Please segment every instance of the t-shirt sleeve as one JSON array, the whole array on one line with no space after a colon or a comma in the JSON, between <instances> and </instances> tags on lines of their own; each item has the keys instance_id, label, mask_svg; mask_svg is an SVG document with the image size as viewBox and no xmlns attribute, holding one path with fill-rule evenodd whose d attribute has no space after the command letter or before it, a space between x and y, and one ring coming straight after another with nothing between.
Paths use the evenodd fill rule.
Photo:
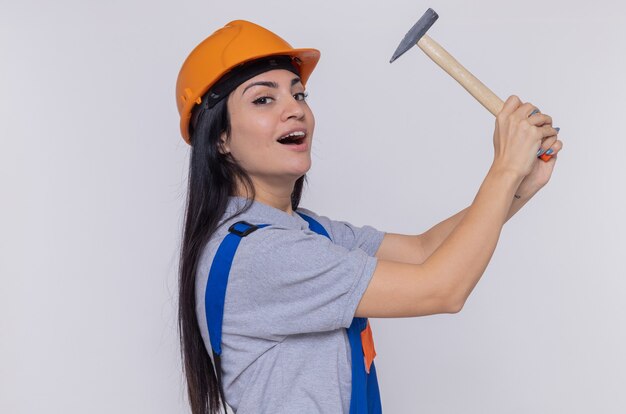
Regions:
<instances>
[{"instance_id":1,"label":"t-shirt sleeve","mask_svg":"<svg viewBox=\"0 0 626 414\"><path fill-rule=\"evenodd\" d=\"M358 248L364 251L370 256L374 256L379 247L382 242L385 233L371 226L367 225L360 227L345 221L341 221L333 220L325 216L320 216L310 210L299 208L298 211L310 216L320 223L327 231L333 241L349 250Z\"/></svg>"},{"instance_id":2,"label":"t-shirt sleeve","mask_svg":"<svg viewBox=\"0 0 626 414\"><path fill-rule=\"evenodd\" d=\"M309 231L269 226L251 233L242 240L234 259L227 290L225 317L224 326L237 326L248 334L273 340L281 340L284 336L305 333L330 331L343 327L349 327L359 302L370 281L378 260L358 248L351 250L332 242L328 238Z\"/></svg>"}]
</instances>

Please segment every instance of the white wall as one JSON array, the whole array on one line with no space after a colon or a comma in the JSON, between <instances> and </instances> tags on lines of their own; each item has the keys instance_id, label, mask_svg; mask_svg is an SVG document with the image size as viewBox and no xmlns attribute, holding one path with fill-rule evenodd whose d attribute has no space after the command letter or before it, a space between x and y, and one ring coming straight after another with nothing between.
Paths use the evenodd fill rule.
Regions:
<instances>
[{"instance_id":1,"label":"white wall","mask_svg":"<svg viewBox=\"0 0 626 414\"><path fill-rule=\"evenodd\" d=\"M626 5L606 0L589 4L564 1L482 2L348 1L335 2L249 1L66 1L2 1L0 17L0 188L3 196L0 217L0 413L187 413L175 329L177 252L184 201L188 150L179 135L173 88L180 65L193 46L227 21L239 18L255 21L278 33L296 47L317 47L323 56L307 87L317 121L313 167L303 205L325 215L394 232L419 233L470 203L491 161L493 117L416 48L389 66L388 60L405 33L429 6L441 15L429 33L503 98L514 92L553 116L565 145L551 183L506 227L491 264L461 314L410 319L373 321L383 402L387 413L626 413L626 341L625 190Z\"/></svg>"}]
</instances>

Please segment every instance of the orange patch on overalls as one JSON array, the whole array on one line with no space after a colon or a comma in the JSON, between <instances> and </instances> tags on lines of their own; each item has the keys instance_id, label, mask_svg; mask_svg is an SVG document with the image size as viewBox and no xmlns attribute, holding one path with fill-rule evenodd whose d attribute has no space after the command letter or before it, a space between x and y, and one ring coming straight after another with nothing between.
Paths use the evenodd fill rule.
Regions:
<instances>
[{"instance_id":1,"label":"orange patch on overalls","mask_svg":"<svg viewBox=\"0 0 626 414\"><path fill-rule=\"evenodd\" d=\"M376 355L372 333L369 321L367 321L366 327L361 333L361 338L364 357L365 365L365 370L369 375L371 365Z\"/></svg>"}]
</instances>

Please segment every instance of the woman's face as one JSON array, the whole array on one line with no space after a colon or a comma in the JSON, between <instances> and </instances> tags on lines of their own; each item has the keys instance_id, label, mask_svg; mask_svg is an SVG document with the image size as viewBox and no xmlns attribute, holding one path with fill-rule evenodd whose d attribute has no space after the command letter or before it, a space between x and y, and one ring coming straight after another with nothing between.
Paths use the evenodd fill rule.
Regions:
<instances>
[{"instance_id":1,"label":"woman's face","mask_svg":"<svg viewBox=\"0 0 626 414\"><path fill-rule=\"evenodd\" d=\"M296 180L307 172L311 165L310 151L315 121L313 114L305 100L305 89L297 75L287 70L279 69L262 73L241 84L229 95L227 103L230 118L231 130L230 136L222 135L222 151L229 152L254 181L260 180L266 184L280 184ZM292 133L290 138L283 138Z\"/></svg>"}]
</instances>

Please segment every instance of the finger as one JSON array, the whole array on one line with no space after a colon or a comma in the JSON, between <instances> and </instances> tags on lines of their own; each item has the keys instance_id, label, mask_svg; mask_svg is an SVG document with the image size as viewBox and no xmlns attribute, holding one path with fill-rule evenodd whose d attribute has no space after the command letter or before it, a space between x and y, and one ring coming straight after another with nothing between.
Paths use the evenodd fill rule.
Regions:
<instances>
[{"instance_id":1,"label":"finger","mask_svg":"<svg viewBox=\"0 0 626 414\"><path fill-rule=\"evenodd\" d=\"M542 144L541 148L538 153L538 157L544 154L551 156L555 156L563 147L563 142L559 140L555 137L550 137L545 140Z\"/></svg>"},{"instance_id":2,"label":"finger","mask_svg":"<svg viewBox=\"0 0 626 414\"><path fill-rule=\"evenodd\" d=\"M552 119L553 118L548 115L539 113L535 113L537 114L532 115L528 118L528 122L532 125L535 126L552 125Z\"/></svg>"},{"instance_id":3,"label":"finger","mask_svg":"<svg viewBox=\"0 0 626 414\"><path fill-rule=\"evenodd\" d=\"M552 150L552 152L551 154L555 155L562 150L563 146L563 142L559 140L556 140L548 150Z\"/></svg>"},{"instance_id":4,"label":"finger","mask_svg":"<svg viewBox=\"0 0 626 414\"><path fill-rule=\"evenodd\" d=\"M542 138L546 138L557 135L559 131L559 129L555 128L550 125L547 125L549 124L538 127L537 127L542 137Z\"/></svg>"},{"instance_id":5,"label":"finger","mask_svg":"<svg viewBox=\"0 0 626 414\"><path fill-rule=\"evenodd\" d=\"M550 136L550 137L543 139L541 143L538 151L538 155L541 155L549 150L555 142L556 142L557 138L556 136Z\"/></svg>"},{"instance_id":6,"label":"finger","mask_svg":"<svg viewBox=\"0 0 626 414\"><path fill-rule=\"evenodd\" d=\"M538 110L536 106L531 103L527 102L518 107L515 111L515 114L519 116L519 118L524 119L526 119L530 117L532 112L536 110L535 114L537 114Z\"/></svg>"},{"instance_id":7,"label":"finger","mask_svg":"<svg viewBox=\"0 0 626 414\"><path fill-rule=\"evenodd\" d=\"M504 103L503 107L498 116L503 115L509 115L513 113L522 103L520 99L515 95L510 95Z\"/></svg>"}]
</instances>

